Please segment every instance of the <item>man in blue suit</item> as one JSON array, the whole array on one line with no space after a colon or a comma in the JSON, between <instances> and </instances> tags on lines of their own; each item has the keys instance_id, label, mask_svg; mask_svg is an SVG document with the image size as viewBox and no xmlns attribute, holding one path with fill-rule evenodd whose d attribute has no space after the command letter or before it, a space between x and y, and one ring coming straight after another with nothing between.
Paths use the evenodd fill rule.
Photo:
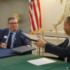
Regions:
<instances>
[{"instance_id":1,"label":"man in blue suit","mask_svg":"<svg viewBox=\"0 0 70 70\"><path fill-rule=\"evenodd\" d=\"M22 33L23 31L19 29L18 28L18 20L14 17L10 17L8 20L8 28L4 29L0 29L0 47L6 49L7 48L11 49L11 48L23 46L23 45L29 47L29 45L28 41L25 36L24 37Z\"/></svg>"},{"instance_id":2,"label":"man in blue suit","mask_svg":"<svg viewBox=\"0 0 70 70\"><path fill-rule=\"evenodd\" d=\"M44 47L45 48L45 52L53 53L54 54L59 56L59 58L57 59L66 61L70 62L70 37L68 38L62 43L58 45L54 45L50 43L44 41L43 39L39 38L38 37L39 41L40 42L35 42L33 43L39 47ZM66 33L66 34L70 36L70 16L66 18L64 22L64 29Z\"/></svg>"}]
</instances>

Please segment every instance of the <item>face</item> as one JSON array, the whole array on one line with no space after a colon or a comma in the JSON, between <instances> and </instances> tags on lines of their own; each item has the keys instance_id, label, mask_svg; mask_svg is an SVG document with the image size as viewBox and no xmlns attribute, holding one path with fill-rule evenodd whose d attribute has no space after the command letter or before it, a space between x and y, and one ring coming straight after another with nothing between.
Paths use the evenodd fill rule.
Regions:
<instances>
[{"instance_id":1,"label":"face","mask_svg":"<svg viewBox=\"0 0 70 70\"><path fill-rule=\"evenodd\" d=\"M70 36L70 26L67 22L67 19L65 19L64 24L64 29L66 34Z\"/></svg>"},{"instance_id":2,"label":"face","mask_svg":"<svg viewBox=\"0 0 70 70\"><path fill-rule=\"evenodd\" d=\"M8 26L11 32L12 31L13 32L17 30L18 28L18 23L17 19L13 19L9 20Z\"/></svg>"}]
</instances>

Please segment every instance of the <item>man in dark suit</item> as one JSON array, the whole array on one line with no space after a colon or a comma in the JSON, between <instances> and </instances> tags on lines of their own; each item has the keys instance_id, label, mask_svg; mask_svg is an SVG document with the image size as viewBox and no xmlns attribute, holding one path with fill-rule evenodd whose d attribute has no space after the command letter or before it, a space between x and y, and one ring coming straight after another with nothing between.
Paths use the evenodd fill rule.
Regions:
<instances>
[{"instance_id":1,"label":"man in dark suit","mask_svg":"<svg viewBox=\"0 0 70 70\"><path fill-rule=\"evenodd\" d=\"M14 17L10 17L8 20L8 28L4 29L0 29L0 47L5 49L6 48L12 49L11 48L23 46L23 45L28 47L29 45L28 41L24 35L22 33L23 31L19 29L18 28L18 20Z\"/></svg>"},{"instance_id":2,"label":"man in dark suit","mask_svg":"<svg viewBox=\"0 0 70 70\"><path fill-rule=\"evenodd\" d=\"M44 41L43 39L39 38L38 37L39 41L40 42L35 42L33 43L39 47L44 47L45 48L45 52L53 53L54 54L59 56L59 58L57 59L64 60L70 62L70 37L68 38L62 43L58 45L57 46L50 43ZM64 29L66 33L66 34L70 36L70 16L66 18L64 22Z\"/></svg>"}]
</instances>

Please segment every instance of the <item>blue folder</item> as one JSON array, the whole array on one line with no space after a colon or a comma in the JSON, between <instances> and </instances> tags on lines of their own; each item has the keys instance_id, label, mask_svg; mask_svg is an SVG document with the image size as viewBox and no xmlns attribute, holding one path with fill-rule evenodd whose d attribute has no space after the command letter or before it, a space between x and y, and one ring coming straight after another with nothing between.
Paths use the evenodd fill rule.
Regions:
<instances>
[{"instance_id":1,"label":"blue folder","mask_svg":"<svg viewBox=\"0 0 70 70\"><path fill-rule=\"evenodd\" d=\"M0 48L0 58L11 56L18 55L18 54L13 52L9 49L6 49Z\"/></svg>"}]
</instances>

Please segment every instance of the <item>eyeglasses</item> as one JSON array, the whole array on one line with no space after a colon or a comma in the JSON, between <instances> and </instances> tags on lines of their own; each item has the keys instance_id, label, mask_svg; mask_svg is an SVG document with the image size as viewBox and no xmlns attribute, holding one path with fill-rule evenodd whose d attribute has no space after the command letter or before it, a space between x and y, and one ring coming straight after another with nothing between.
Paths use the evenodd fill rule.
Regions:
<instances>
[{"instance_id":1,"label":"eyeglasses","mask_svg":"<svg viewBox=\"0 0 70 70\"><path fill-rule=\"evenodd\" d=\"M15 25L19 23L16 22L14 23L10 23L8 24L14 25L15 23Z\"/></svg>"}]
</instances>

